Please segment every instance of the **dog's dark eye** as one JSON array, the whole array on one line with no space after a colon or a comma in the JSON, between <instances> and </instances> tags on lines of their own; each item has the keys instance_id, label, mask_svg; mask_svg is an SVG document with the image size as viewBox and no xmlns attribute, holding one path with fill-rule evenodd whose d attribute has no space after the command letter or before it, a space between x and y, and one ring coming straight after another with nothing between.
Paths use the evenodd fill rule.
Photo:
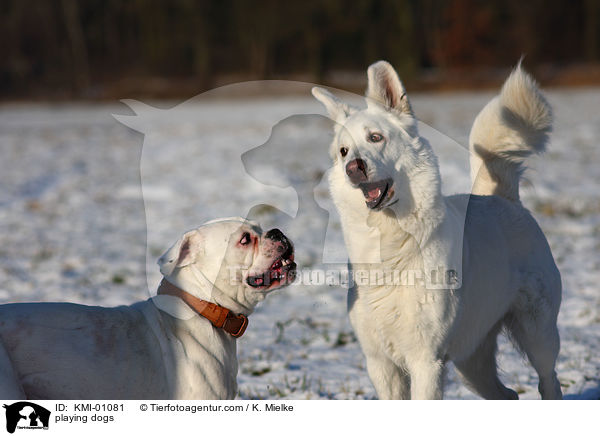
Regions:
<instances>
[{"instance_id":1,"label":"dog's dark eye","mask_svg":"<svg viewBox=\"0 0 600 436\"><path fill-rule=\"evenodd\" d=\"M246 245L250 243L251 242L251 238L250 234L246 232L246 233L243 234L241 239L240 242L241 245Z\"/></svg>"},{"instance_id":2,"label":"dog's dark eye","mask_svg":"<svg viewBox=\"0 0 600 436\"><path fill-rule=\"evenodd\" d=\"M340 153L342 157L345 157L346 156L348 152L348 148L346 147L341 147L340 149Z\"/></svg>"},{"instance_id":3,"label":"dog's dark eye","mask_svg":"<svg viewBox=\"0 0 600 436\"><path fill-rule=\"evenodd\" d=\"M382 135L378 133L370 133L368 136L368 141L374 143L381 142L383 139L383 135Z\"/></svg>"}]
</instances>

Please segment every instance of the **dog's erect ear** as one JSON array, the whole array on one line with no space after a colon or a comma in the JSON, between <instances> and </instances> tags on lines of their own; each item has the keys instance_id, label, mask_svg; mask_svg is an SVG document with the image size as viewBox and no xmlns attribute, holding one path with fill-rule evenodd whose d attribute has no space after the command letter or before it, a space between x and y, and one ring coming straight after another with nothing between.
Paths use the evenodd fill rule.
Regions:
<instances>
[{"instance_id":1,"label":"dog's erect ear","mask_svg":"<svg viewBox=\"0 0 600 436\"><path fill-rule=\"evenodd\" d=\"M313 87L311 91L314 97L324 105L331 119L336 122L341 123L353 113L357 110L353 107L345 103L325 89L318 87Z\"/></svg>"},{"instance_id":2,"label":"dog's erect ear","mask_svg":"<svg viewBox=\"0 0 600 436\"><path fill-rule=\"evenodd\" d=\"M413 116L413 112L404 87L393 67L387 61L379 61L368 67L368 87L366 95L368 105L374 101L382 105L387 109L391 109L407 115Z\"/></svg>"},{"instance_id":3,"label":"dog's erect ear","mask_svg":"<svg viewBox=\"0 0 600 436\"><path fill-rule=\"evenodd\" d=\"M157 263L159 264L161 273L166 277L172 274L175 268L182 267L195 263L200 255L203 253L203 237L197 230L193 230L186 233L165 253L159 258Z\"/></svg>"}]
</instances>

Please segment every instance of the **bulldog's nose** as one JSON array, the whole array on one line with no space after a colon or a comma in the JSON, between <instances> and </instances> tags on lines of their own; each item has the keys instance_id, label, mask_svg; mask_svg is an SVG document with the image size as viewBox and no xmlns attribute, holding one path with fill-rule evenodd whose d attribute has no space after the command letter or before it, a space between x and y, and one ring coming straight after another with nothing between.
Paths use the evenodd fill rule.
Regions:
<instances>
[{"instance_id":1,"label":"bulldog's nose","mask_svg":"<svg viewBox=\"0 0 600 436\"><path fill-rule=\"evenodd\" d=\"M266 238L270 239L275 242L280 242L283 246L283 251L286 252L290 250L292 246L292 245L288 239L280 230L275 228L268 231L265 236Z\"/></svg>"},{"instance_id":2,"label":"bulldog's nose","mask_svg":"<svg viewBox=\"0 0 600 436\"><path fill-rule=\"evenodd\" d=\"M356 159L349 162L346 166L346 172L350 180L354 184L358 184L362 182L367 181L367 166L365 162L361 159Z\"/></svg>"},{"instance_id":3,"label":"bulldog's nose","mask_svg":"<svg viewBox=\"0 0 600 436\"><path fill-rule=\"evenodd\" d=\"M284 241L284 239L287 243L287 239L285 236L279 229L275 228L270 230L266 233L265 237L274 241Z\"/></svg>"}]
</instances>

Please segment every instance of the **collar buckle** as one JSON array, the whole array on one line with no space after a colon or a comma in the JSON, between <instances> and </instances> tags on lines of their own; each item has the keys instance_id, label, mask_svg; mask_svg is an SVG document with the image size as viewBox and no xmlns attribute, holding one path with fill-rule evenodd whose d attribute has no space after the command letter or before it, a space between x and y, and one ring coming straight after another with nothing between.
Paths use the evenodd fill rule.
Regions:
<instances>
[{"instance_id":1,"label":"collar buckle","mask_svg":"<svg viewBox=\"0 0 600 436\"><path fill-rule=\"evenodd\" d=\"M248 319L246 315L240 314L236 315L229 311L226 318L222 328L228 333L235 338L241 337L244 333L248 325Z\"/></svg>"}]
</instances>

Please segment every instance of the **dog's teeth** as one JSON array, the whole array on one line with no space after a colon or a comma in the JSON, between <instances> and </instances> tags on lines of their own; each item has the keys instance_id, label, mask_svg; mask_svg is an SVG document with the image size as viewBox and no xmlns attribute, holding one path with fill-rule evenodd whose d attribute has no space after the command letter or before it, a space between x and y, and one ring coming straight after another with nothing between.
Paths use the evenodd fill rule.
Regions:
<instances>
[{"instance_id":1,"label":"dog's teeth","mask_svg":"<svg viewBox=\"0 0 600 436\"><path fill-rule=\"evenodd\" d=\"M379 198L379 197L381 194L381 190L380 188L376 188L367 192L369 193L368 194L369 198L374 199Z\"/></svg>"}]
</instances>

